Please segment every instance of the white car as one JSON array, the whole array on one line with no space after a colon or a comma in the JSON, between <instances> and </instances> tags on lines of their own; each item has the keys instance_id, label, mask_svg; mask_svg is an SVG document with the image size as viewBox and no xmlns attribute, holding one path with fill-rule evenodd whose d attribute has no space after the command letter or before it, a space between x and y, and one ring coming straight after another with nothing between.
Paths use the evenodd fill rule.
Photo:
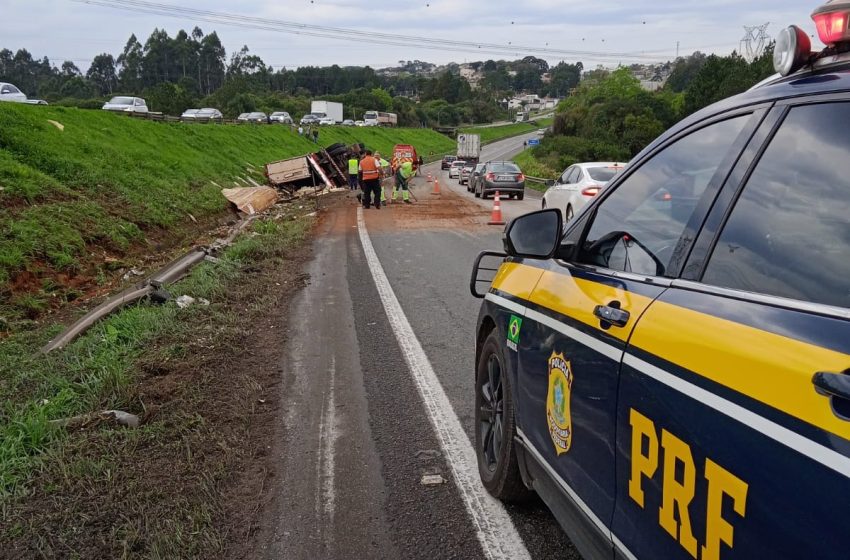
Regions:
<instances>
[{"instance_id":1,"label":"white car","mask_svg":"<svg viewBox=\"0 0 850 560\"><path fill-rule=\"evenodd\" d=\"M357 120L356 122L355 120L355 126L360 127L366 126L365 122L361 120Z\"/></svg>"},{"instance_id":2,"label":"white car","mask_svg":"<svg viewBox=\"0 0 850 560\"><path fill-rule=\"evenodd\" d=\"M319 120L319 124L322 125L335 125L336 121L331 117L324 117Z\"/></svg>"},{"instance_id":3,"label":"white car","mask_svg":"<svg viewBox=\"0 0 850 560\"><path fill-rule=\"evenodd\" d=\"M464 160L456 160L452 162L449 168L449 178L460 178L460 172L461 168L463 168L466 163Z\"/></svg>"},{"instance_id":4,"label":"white car","mask_svg":"<svg viewBox=\"0 0 850 560\"><path fill-rule=\"evenodd\" d=\"M186 109L181 115L181 119L185 120L188 119L195 119L200 111L200 109Z\"/></svg>"},{"instance_id":5,"label":"white car","mask_svg":"<svg viewBox=\"0 0 850 560\"><path fill-rule=\"evenodd\" d=\"M148 113L148 108L144 99L136 97L116 96L102 106L103 110L122 112Z\"/></svg>"},{"instance_id":6,"label":"white car","mask_svg":"<svg viewBox=\"0 0 850 560\"><path fill-rule=\"evenodd\" d=\"M591 162L587 163L578 163L567 168L558 179L551 183L543 196L542 208L558 208L562 210L565 221L571 220L586 203L599 193L606 184L625 168L625 164L616 162Z\"/></svg>"},{"instance_id":7,"label":"white car","mask_svg":"<svg viewBox=\"0 0 850 560\"><path fill-rule=\"evenodd\" d=\"M27 96L16 87L13 84L0 82L0 101L15 102L19 102L23 103L27 102Z\"/></svg>"}]
</instances>

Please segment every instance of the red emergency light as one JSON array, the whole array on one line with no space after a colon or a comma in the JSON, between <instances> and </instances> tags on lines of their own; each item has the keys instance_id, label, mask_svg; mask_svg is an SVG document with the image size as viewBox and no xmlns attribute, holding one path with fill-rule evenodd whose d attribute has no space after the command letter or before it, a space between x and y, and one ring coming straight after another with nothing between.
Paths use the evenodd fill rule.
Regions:
<instances>
[{"instance_id":1,"label":"red emergency light","mask_svg":"<svg viewBox=\"0 0 850 560\"><path fill-rule=\"evenodd\" d=\"M850 1L846 0L830 0L815 10L811 16L816 25L818 34L821 41L828 46L845 41L850 40L850 32L848 32L848 22L850 22Z\"/></svg>"}]
</instances>

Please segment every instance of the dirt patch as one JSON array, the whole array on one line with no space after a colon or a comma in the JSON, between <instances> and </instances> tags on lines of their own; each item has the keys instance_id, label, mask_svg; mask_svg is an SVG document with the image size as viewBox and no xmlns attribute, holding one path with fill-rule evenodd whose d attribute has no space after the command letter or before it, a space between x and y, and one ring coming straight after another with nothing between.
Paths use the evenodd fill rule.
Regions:
<instances>
[{"instance_id":1,"label":"dirt patch","mask_svg":"<svg viewBox=\"0 0 850 560\"><path fill-rule=\"evenodd\" d=\"M216 558L237 556L251 534L267 483L266 457L280 411L277 396L289 320L287 316L288 302L308 280L302 273L303 265L310 257L310 240L254 262L204 313L187 313L191 336L157 339L139 359L130 410L143 417L143 427L133 431L102 426L72 433L35 478L31 494L6 505L0 532L0 558ZM345 204L345 197L324 197L324 205Z\"/></svg>"},{"instance_id":2,"label":"dirt patch","mask_svg":"<svg viewBox=\"0 0 850 560\"><path fill-rule=\"evenodd\" d=\"M417 178L412 189L411 204L405 204L399 200L386 205L379 211L372 209L365 211L365 218L370 231L430 229L474 229L486 226L491 214L474 202L457 194L446 188L441 189L440 194L433 194L433 183L429 183L423 178Z\"/></svg>"}]
</instances>

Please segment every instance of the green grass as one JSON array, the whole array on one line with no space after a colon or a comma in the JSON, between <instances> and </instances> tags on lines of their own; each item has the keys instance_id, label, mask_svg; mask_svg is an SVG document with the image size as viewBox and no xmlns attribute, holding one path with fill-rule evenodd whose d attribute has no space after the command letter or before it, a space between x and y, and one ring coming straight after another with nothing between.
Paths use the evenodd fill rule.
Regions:
<instances>
[{"instance_id":1,"label":"green grass","mask_svg":"<svg viewBox=\"0 0 850 560\"><path fill-rule=\"evenodd\" d=\"M554 120L550 117L528 122L515 123L494 127L468 127L460 129L460 133L474 133L481 135L481 142L485 144L499 140L528 133L538 129L548 127Z\"/></svg>"},{"instance_id":2,"label":"green grass","mask_svg":"<svg viewBox=\"0 0 850 560\"><path fill-rule=\"evenodd\" d=\"M51 425L49 421L105 409L126 409L131 406L129 389L133 382L137 360L144 355L153 341L166 335L177 338L191 336L191 322L185 320L188 315L211 314L210 308L196 306L183 311L171 302L161 306L142 304L127 308L101 322L65 349L46 355L39 353L38 348L58 332L59 326L13 334L0 343L0 435L0 507L6 499L26 492L28 480L42 463L46 452L54 450L64 437L64 431ZM223 255L218 263L204 263L195 268L187 278L168 289L174 294L186 294L215 301L221 298L228 284L235 281L246 263L277 254L303 240L312 223L308 217L295 220L256 222L253 227L254 235L241 237Z\"/></svg>"},{"instance_id":3,"label":"green grass","mask_svg":"<svg viewBox=\"0 0 850 560\"><path fill-rule=\"evenodd\" d=\"M246 167L251 166L255 179L261 181L262 164L314 151L317 145L284 126L216 125L152 122L101 111L0 103L0 302L13 300L8 286L24 271L37 279L63 274L103 275L99 266L105 256L120 257L134 248L145 250L144 241L154 238L157 244L167 241L174 228L188 223L189 214L199 219L222 212L227 206L219 187L232 187L235 177L249 175ZM388 154L395 143L412 143L423 156L442 154L455 149L453 141L429 129L327 128L320 130L320 145L360 142ZM22 317L26 312L14 305L0 303L0 316ZM47 121L62 123L63 131Z\"/></svg>"},{"instance_id":4,"label":"green grass","mask_svg":"<svg viewBox=\"0 0 850 560\"><path fill-rule=\"evenodd\" d=\"M543 179L555 179L562 171L554 170L537 160L533 155L534 149L527 149L514 157L514 162L517 163L526 175ZM546 191L546 184L532 181L527 181L527 186L540 191Z\"/></svg>"}]
</instances>

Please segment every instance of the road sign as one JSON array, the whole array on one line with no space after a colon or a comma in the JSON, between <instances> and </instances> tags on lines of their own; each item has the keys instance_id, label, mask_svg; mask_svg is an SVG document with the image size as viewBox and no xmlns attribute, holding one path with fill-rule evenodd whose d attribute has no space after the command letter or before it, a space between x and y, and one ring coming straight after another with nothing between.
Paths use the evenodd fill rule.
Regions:
<instances>
[{"instance_id":1,"label":"road sign","mask_svg":"<svg viewBox=\"0 0 850 560\"><path fill-rule=\"evenodd\" d=\"M529 139L527 142L528 145L531 146L539 145L540 144L540 140L538 139Z\"/></svg>"}]
</instances>

